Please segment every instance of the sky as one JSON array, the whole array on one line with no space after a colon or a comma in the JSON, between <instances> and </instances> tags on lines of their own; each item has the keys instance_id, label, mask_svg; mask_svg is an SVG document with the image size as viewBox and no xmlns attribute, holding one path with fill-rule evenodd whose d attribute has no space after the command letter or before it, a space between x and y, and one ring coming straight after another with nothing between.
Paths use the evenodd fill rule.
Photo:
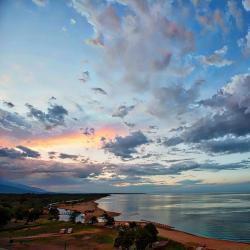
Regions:
<instances>
[{"instance_id":1,"label":"sky","mask_svg":"<svg viewBox=\"0 0 250 250\"><path fill-rule=\"evenodd\" d=\"M250 0L69 0L65 1L47 0L9 0L0 2L0 178L56 192L227 192L250 192Z\"/></svg>"}]
</instances>

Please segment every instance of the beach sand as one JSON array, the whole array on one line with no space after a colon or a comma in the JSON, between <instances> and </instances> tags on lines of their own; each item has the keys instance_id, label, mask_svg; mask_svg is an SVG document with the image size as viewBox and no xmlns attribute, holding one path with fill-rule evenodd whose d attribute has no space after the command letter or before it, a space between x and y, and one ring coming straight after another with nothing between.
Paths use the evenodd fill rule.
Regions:
<instances>
[{"instance_id":1,"label":"beach sand","mask_svg":"<svg viewBox=\"0 0 250 250\"><path fill-rule=\"evenodd\" d=\"M174 229L167 225L163 228L155 223L160 236L166 238L179 242L187 246L205 246L207 250L250 250L250 243L242 243L230 241L213 239L195 235L180 231ZM105 212L114 217L120 214L115 212L106 211L98 207L98 203L95 201L87 201L89 202L84 202L73 204L61 204L57 207L62 208L74 210L81 212L94 211L86 214L87 218L91 218L91 216L101 216ZM123 224L128 224L128 221L116 221L116 225ZM146 223L141 221L137 224L144 225Z\"/></svg>"},{"instance_id":2,"label":"beach sand","mask_svg":"<svg viewBox=\"0 0 250 250\"><path fill-rule=\"evenodd\" d=\"M241 243L223 240L220 240L209 238L193 235L188 233L172 229L168 230L169 229L164 229L157 227L160 236L174 240L188 246L192 246L195 245L200 246L204 246L207 248L205 249L214 250L250 250L250 244L245 243Z\"/></svg>"},{"instance_id":3,"label":"beach sand","mask_svg":"<svg viewBox=\"0 0 250 250\"><path fill-rule=\"evenodd\" d=\"M114 217L120 215L120 213L114 212L106 211L98 207L98 203L95 202L95 200L91 201L85 202L82 202L74 204L61 204L57 205L58 208L62 208L72 210L78 211L84 213L85 213L86 217L87 220L94 216L98 217L101 216L106 212L109 216Z\"/></svg>"}]
</instances>

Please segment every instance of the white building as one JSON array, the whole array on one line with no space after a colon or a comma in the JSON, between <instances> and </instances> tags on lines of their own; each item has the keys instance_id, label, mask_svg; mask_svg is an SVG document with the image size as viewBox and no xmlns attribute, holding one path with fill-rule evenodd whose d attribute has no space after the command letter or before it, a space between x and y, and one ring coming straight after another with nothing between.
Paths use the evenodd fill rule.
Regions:
<instances>
[{"instance_id":1,"label":"white building","mask_svg":"<svg viewBox=\"0 0 250 250\"><path fill-rule=\"evenodd\" d=\"M99 223L106 223L107 221L106 217L104 216L101 216L97 217L98 224Z\"/></svg>"},{"instance_id":2,"label":"white building","mask_svg":"<svg viewBox=\"0 0 250 250\"><path fill-rule=\"evenodd\" d=\"M66 209L58 208L57 207L59 214L59 221L63 221L67 222L70 221L71 218L71 214L72 215L74 211ZM84 223L85 221L85 214L81 213L80 212L77 216L76 214L75 221L77 223Z\"/></svg>"},{"instance_id":3,"label":"white building","mask_svg":"<svg viewBox=\"0 0 250 250\"><path fill-rule=\"evenodd\" d=\"M81 213L79 214L75 217L75 222L78 223L84 223L85 221L85 214Z\"/></svg>"}]
</instances>

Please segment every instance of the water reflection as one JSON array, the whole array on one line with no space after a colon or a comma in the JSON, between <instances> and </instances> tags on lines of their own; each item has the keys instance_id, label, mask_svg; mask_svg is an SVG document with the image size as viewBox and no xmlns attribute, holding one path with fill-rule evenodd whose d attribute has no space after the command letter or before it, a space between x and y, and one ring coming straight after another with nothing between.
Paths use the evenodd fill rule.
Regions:
<instances>
[{"instance_id":1,"label":"water reflection","mask_svg":"<svg viewBox=\"0 0 250 250\"><path fill-rule=\"evenodd\" d=\"M129 194L125 194L123 195L113 195L103 198L98 201L101 207L110 211L117 211L122 213L117 219L122 220L141 220L141 219L154 221L171 225L178 229L199 235L223 239L250 242L250 194L212 194L190 195L167 195Z\"/></svg>"}]
</instances>

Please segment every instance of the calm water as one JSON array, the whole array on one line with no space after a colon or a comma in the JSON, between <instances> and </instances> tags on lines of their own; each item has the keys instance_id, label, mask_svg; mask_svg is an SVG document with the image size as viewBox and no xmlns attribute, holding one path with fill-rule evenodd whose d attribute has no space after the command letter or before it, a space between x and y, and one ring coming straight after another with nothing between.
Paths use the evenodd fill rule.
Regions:
<instances>
[{"instance_id":1,"label":"calm water","mask_svg":"<svg viewBox=\"0 0 250 250\"><path fill-rule=\"evenodd\" d=\"M118 220L139 220L143 219L167 224L173 226L177 229L198 235L222 239L246 242L250 242L250 194L209 194L187 195L172 195L162 194L158 195L154 194L123 194L121 195L112 195L98 200L99 206L107 210L121 212L120 216L115 218Z\"/></svg>"}]
</instances>

